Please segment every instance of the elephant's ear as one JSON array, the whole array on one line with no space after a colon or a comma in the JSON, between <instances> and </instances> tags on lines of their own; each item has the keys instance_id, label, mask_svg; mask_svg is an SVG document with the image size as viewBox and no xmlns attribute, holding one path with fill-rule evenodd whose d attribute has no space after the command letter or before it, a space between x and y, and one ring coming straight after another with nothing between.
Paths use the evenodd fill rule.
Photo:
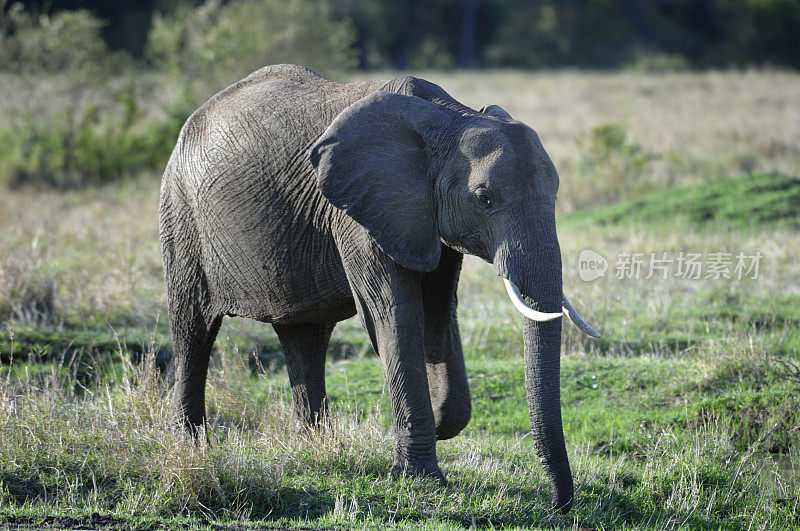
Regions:
<instances>
[{"instance_id":1,"label":"elephant's ear","mask_svg":"<svg viewBox=\"0 0 800 531\"><path fill-rule=\"evenodd\" d=\"M480 112L487 115L509 119L513 119L510 114L500 107L500 106L492 104L493 105L487 105L481 108Z\"/></svg>"},{"instance_id":2,"label":"elephant's ear","mask_svg":"<svg viewBox=\"0 0 800 531\"><path fill-rule=\"evenodd\" d=\"M341 112L311 148L310 159L317 173L317 187L329 201L363 226L384 252L401 265L419 271L432 271L438 264L441 253L430 164L432 153L437 150L435 140L458 115L455 111L417 97L379 91L364 97Z\"/></svg>"}]
</instances>

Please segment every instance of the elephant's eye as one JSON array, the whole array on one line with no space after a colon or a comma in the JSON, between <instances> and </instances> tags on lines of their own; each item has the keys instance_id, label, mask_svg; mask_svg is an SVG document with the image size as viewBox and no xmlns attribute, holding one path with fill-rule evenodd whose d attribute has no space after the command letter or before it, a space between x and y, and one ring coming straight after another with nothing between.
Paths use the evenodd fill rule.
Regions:
<instances>
[{"instance_id":1,"label":"elephant's eye","mask_svg":"<svg viewBox=\"0 0 800 531\"><path fill-rule=\"evenodd\" d=\"M479 188L474 192L477 198L479 203L483 208L489 209L493 206L493 202L490 192L485 188Z\"/></svg>"}]
</instances>

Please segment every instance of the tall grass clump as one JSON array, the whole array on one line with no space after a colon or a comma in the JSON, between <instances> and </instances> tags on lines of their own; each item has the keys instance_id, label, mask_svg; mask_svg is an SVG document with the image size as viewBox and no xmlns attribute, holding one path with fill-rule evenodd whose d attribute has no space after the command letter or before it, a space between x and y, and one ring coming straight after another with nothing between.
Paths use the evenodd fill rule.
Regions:
<instances>
[{"instance_id":1,"label":"tall grass clump","mask_svg":"<svg viewBox=\"0 0 800 531\"><path fill-rule=\"evenodd\" d=\"M59 319L58 285L55 276L46 268L42 253L33 248L30 254L8 254L0 259L0 322L5 322L12 319L34 323L41 325L50 325L56 323Z\"/></svg>"},{"instance_id":2,"label":"tall grass clump","mask_svg":"<svg viewBox=\"0 0 800 531\"><path fill-rule=\"evenodd\" d=\"M336 478L371 473L388 467L388 452L375 452L376 448L389 449L383 428L371 423L355 424L346 415L333 417L331 430L321 433L298 430L281 390L267 386L255 394L247 368L229 359L216 365L209 386L209 446L195 441L183 434L168 406L167 389L150 353L140 365L132 364L124 351L117 360L107 360L106 376L76 394L68 371L54 371L49 378L36 382L15 380L9 372L0 373L0 435L0 497L7 507L46 506L48 511L80 507L83 512L110 511L136 516L177 516L182 514L248 517L263 517L275 512L299 515L316 510L313 504L304 511L301 502L315 497L301 488L328 474ZM288 488L287 483L295 482L298 488Z\"/></svg>"}]
</instances>

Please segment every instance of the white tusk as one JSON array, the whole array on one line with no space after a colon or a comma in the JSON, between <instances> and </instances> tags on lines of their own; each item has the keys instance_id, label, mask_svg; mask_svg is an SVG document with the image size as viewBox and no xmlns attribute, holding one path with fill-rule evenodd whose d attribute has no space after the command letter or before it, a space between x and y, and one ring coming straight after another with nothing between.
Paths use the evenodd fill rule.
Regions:
<instances>
[{"instance_id":1,"label":"white tusk","mask_svg":"<svg viewBox=\"0 0 800 531\"><path fill-rule=\"evenodd\" d=\"M534 321L543 322L554 320L562 316L562 312L554 313L545 313L534 310L525 303L519 290L512 282L507 279L503 278L503 280L509 296L515 308L526 317Z\"/></svg>"},{"instance_id":2,"label":"white tusk","mask_svg":"<svg viewBox=\"0 0 800 531\"><path fill-rule=\"evenodd\" d=\"M509 296L515 308L524 316L534 321L541 322L551 321L560 317L565 314L569 317L578 328L588 335L594 337L601 337L600 333L587 324L574 308L562 292L562 307L563 313L547 313L534 310L526 304L517 286L507 279L503 278L504 283Z\"/></svg>"},{"instance_id":3,"label":"white tusk","mask_svg":"<svg viewBox=\"0 0 800 531\"><path fill-rule=\"evenodd\" d=\"M587 324L574 308L572 306L566 297L562 292L562 299L563 311L573 322L580 330L592 337L601 337L600 333Z\"/></svg>"}]
</instances>

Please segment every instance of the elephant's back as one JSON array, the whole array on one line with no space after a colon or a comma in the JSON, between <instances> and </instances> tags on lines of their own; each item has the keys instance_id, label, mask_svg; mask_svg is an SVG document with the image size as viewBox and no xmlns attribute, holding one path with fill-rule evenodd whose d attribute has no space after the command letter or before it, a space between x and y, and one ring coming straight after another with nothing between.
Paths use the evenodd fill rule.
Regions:
<instances>
[{"instance_id":1,"label":"elephant's back","mask_svg":"<svg viewBox=\"0 0 800 531\"><path fill-rule=\"evenodd\" d=\"M343 109L375 89L375 83L339 83L328 81L308 69L294 65L276 65L263 68L221 91L197 110L188 120L182 137L190 137L194 140L185 149L204 148L192 153L192 158L207 165L222 164L227 168L232 164L258 164L274 167L285 161L280 156L289 157L305 153L314 141Z\"/></svg>"},{"instance_id":2,"label":"elephant's back","mask_svg":"<svg viewBox=\"0 0 800 531\"><path fill-rule=\"evenodd\" d=\"M199 234L203 266L222 311L266 321L285 321L304 315L321 315L334 309L326 318L345 317L354 311L349 289L339 255L331 234L331 224L345 216L328 203L317 189L315 176L308 155L309 148L338 113L370 91L370 83L348 84L332 83L300 67L269 67L256 72L212 98L192 116L182 135L182 187L190 199Z\"/></svg>"}]
</instances>

